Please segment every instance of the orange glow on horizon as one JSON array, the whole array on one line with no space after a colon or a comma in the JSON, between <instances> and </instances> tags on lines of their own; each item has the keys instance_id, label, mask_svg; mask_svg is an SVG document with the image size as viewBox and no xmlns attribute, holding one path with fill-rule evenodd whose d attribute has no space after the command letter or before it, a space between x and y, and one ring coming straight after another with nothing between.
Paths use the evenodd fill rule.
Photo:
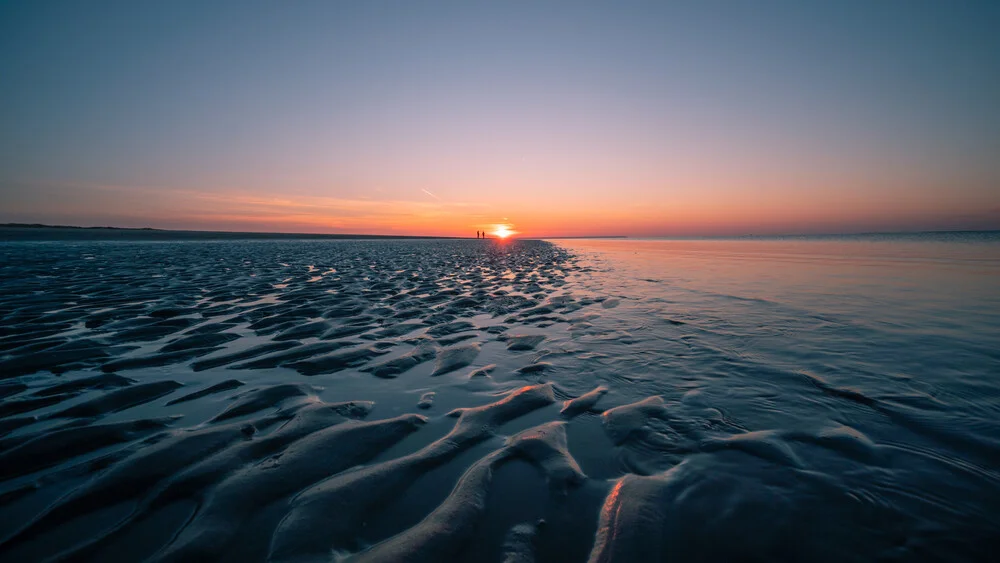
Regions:
<instances>
[{"instance_id":1,"label":"orange glow on horizon","mask_svg":"<svg viewBox=\"0 0 1000 563\"><path fill-rule=\"evenodd\" d=\"M961 227L993 227L1000 211L990 199L953 201L934 192L912 193L906 198L872 195L845 188L834 197L820 190L813 194L797 193L788 186L778 186L754 193L727 193L717 186L709 184L659 193L632 194L626 191L607 191L569 200L556 193L536 188L528 198L509 190L485 191L472 199L435 184L432 193L438 197L335 197L295 191L276 196L265 190L223 188L98 184L32 185L33 191L47 193L45 215L30 200L5 209L11 220L72 224L220 231L352 234L465 237L479 231L494 239L605 236L704 236L788 233L902 231L916 228L946 230ZM88 205L100 204L101 212L88 215L73 198L62 197L68 189L92 192Z\"/></svg>"}]
</instances>

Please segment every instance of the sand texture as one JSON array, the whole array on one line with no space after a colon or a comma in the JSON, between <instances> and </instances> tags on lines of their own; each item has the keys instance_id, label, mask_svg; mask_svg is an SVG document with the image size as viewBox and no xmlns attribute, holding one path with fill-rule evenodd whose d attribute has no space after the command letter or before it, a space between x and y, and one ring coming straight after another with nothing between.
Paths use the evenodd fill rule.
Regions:
<instances>
[{"instance_id":1,"label":"sand texture","mask_svg":"<svg viewBox=\"0 0 1000 563\"><path fill-rule=\"evenodd\" d=\"M934 560L944 553L966 561L982 555L975 543L955 548L953 529L988 545L997 520L996 434L954 431L957 419L932 417L938 399L848 383L807 365L823 356L803 338L785 348L802 358L793 370L781 355L766 362L748 343L765 320L790 332L806 320L762 304L704 295L646 291L656 280L633 276L624 281L610 263L542 241L199 241L13 242L4 247L0 307L0 559L7 561L537 562ZM957 511L961 491L974 491L978 500ZM941 455L944 442L962 451ZM965 419L974 430L989 422Z\"/></svg>"}]
</instances>

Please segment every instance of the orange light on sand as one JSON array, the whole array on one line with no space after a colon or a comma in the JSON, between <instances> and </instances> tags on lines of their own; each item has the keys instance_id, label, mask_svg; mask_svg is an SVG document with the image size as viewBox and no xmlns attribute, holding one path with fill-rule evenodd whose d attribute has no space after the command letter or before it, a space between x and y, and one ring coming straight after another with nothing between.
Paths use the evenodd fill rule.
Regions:
<instances>
[{"instance_id":1,"label":"orange light on sand","mask_svg":"<svg viewBox=\"0 0 1000 563\"><path fill-rule=\"evenodd\" d=\"M515 231L511 230L508 225L496 225L495 228L491 234L499 238L503 239L507 238L515 233Z\"/></svg>"}]
</instances>

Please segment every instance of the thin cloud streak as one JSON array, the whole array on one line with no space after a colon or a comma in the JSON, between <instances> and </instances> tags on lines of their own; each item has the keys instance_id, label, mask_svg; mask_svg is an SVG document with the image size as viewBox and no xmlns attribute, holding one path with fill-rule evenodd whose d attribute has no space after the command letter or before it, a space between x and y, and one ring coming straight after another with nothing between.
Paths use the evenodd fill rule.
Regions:
<instances>
[{"instance_id":1,"label":"thin cloud streak","mask_svg":"<svg viewBox=\"0 0 1000 563\"><path fill-rule=\"evenodd\" d=\"M239 229L286 231L423 234L448 235L465 232L473 226L474 218L486 215L488 205L470 202L418 201L397 199L385 200L316 196L270 197L233 190L210 190L190 188L59 182L44 183L34 182L31 186L39 196L37 201L6 202L0 220L15 221L43 214L42 204L47 206L46 215L64 222L71 217L96 217L81 206L98 207L103 211L98 215L127 225L170 228ZM90 193L90 197L82 201L60 198L65 191Z\"/></svg>"}]
</instances>

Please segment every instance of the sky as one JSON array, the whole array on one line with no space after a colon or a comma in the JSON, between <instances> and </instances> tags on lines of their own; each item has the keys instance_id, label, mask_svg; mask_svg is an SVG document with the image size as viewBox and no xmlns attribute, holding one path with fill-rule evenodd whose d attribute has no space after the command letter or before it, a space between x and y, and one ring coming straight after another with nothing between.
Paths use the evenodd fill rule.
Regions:
<instances>
[{"instance_id":1,"label":"sky","mask_svg":"<svg viewBox=\"0 0 1000 563\"><path fill-rule=\"evenodd\" d=\"M474 236L502 225L530 237L602 235L668 236L978 229L1000 228L1000 2L894 0L813 2L770 0L740 1L385 1L127 0L0 2L0 221L214 230Z\"/></svg>"}]
</instances>

